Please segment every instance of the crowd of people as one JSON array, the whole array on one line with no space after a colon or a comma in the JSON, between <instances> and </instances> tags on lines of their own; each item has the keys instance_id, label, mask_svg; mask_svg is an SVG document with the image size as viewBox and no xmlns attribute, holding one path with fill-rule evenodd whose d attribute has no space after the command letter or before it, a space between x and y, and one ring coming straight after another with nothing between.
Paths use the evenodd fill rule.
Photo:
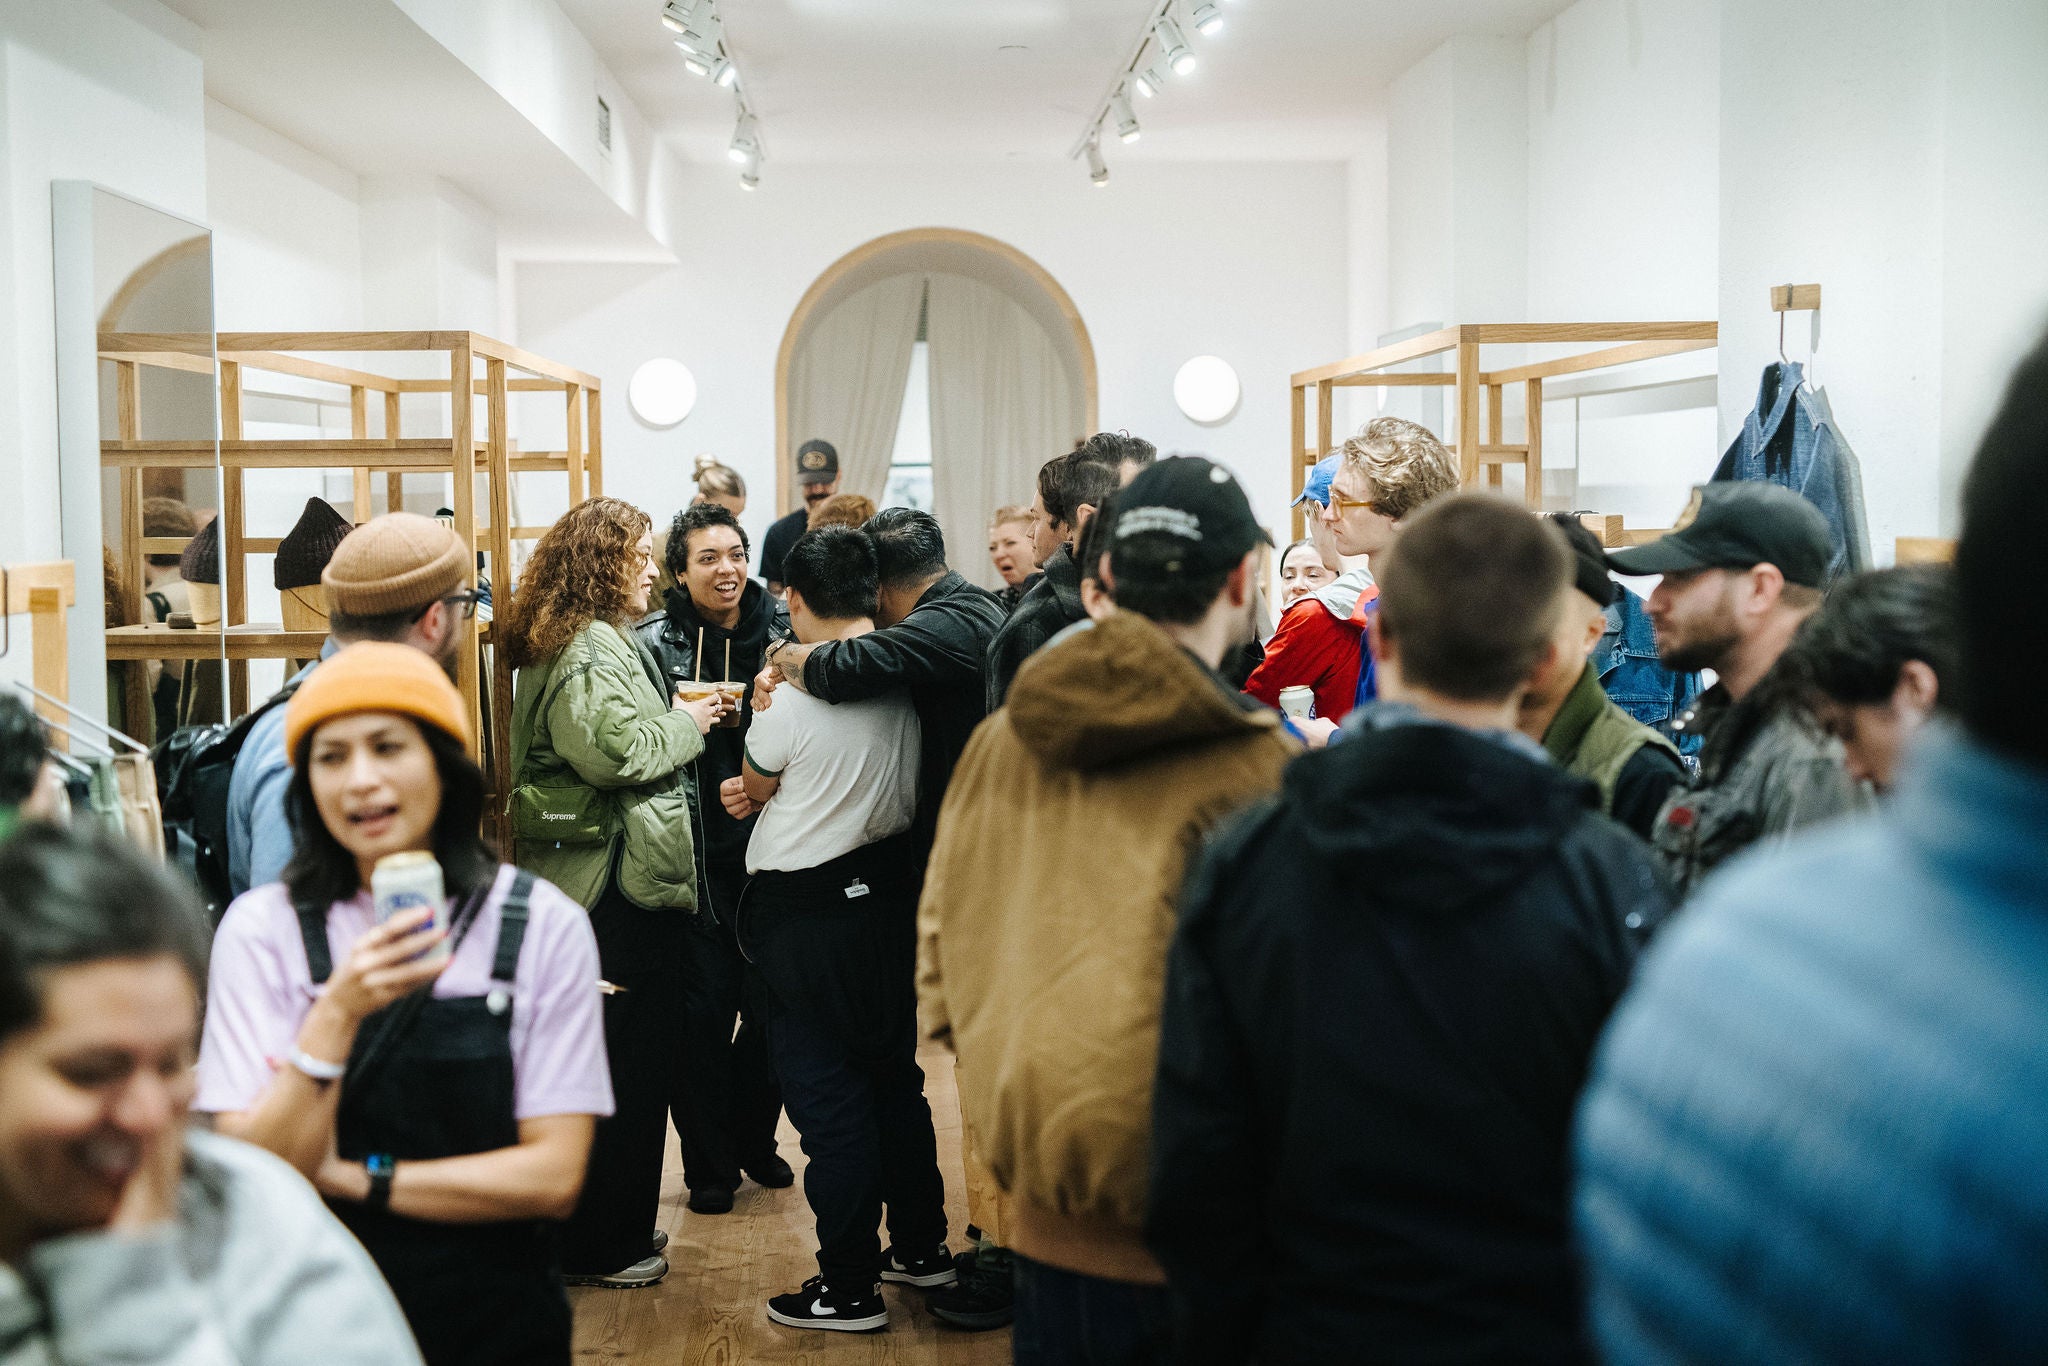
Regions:
<instances>
[{"instance_id":1,"label":"crowd of people","mask_svg":"<svg viewBox=\"0 0 2048 1366\"><path fill-rule=\"evenodd\" d=\"M1277 553L1228 468L1107 432L1044 464L1031 499L991 518L992 594L959 573L931 515L839 492L838 452L812 440L795 453L803 500L753 553L738 475L711 461L666 529L616 497L579 503L540 539L494 625L516 675L507 810L516 866L480 838L486 787L450 661L478 606L462 542L438 520L394 512L348 532L323 566L329 645L244 727L226 801L234 900L212 935L188 886L106 835L65 828L39 721L0 694L0 1361L566 1362L572 1285L630 1290L669 1274L656 1206L671 1125L693 1213L729 1215L738 1186L794 1183L775 1136L783 1112L801 1138L818 1273L760 1308L793 1330L883 1331L897 1285L963 1332L1011 1325L1017 1362L2035 1360L2048 1353L2048 1125L2048 735L2025 642L2046 639L2029 496L2048 475L2048 343L2024 360L1967 476L1956 562L1831 577L1827 523L1795 492L1761 480L1701 484L1661 539L1610 552L1578 522L1457 488L1456 460L1425 427L1381 417L1327 454L1300 491L1311 534ZM962 1169L942 1168L919 1045L954 1053ZM379 878L431 860L444 895L380 917ZM969 1225L956 1251L944 1197L964 1184Z\"/></svg>"}]
</instances>

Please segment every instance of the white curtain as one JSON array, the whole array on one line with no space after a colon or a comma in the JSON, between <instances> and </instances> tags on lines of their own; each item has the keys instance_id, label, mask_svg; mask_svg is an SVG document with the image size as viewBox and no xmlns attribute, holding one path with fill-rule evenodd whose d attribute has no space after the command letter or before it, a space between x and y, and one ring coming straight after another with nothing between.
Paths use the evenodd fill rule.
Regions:
<instances>
[{"instance_id":1,"label":"white curtain","mask_svg":"<svg viewBox=\"0 0 2048 1366\"><path fill-rule=\"evenodd\" d=\"M1038 469L1046 460L1070 450L1081 435L1084 409L1078 383L1046 329L1020 305L995 287L964 276L932 273L926 309L935 504L952 567L986 588L1000 584L985 552L988 518L997 506L1031 502Z\"/></svg>"},{"instance_id":2,"label":"white curtain","mask_svg":"<svg viewBox=\"0 0 2048 1366\"><path fill-rule=\"evenodd\" d=\"M832 442L840 457L843 492L861 494L880 501L884 493L917 330L925 283L921 274L891 277L861 289L835 306L810 328L791 360L789 387L791 449L778 453L777 460L792 460L797 446L816 437Z\"/></svg>"}]
</instances>

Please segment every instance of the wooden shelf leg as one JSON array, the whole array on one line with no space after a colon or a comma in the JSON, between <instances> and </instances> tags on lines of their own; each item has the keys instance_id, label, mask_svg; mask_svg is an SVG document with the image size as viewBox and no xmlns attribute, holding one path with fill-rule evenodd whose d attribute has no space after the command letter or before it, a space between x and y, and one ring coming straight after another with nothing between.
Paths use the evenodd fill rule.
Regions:
<instances>
[{"instance_id":1,"label":"wooden shelf leg","mask_svg":"<svg viewBox=\"0 0 2048 1366\"><path fill-rule=\"evenodd\" d=\"M1460 341L1457 347L1456 383L1458 403L1457 451L1459 458L1460 487L1469 488L1477 485L1480 469L1480 447L1482 443L1480 416L1480 347L1478 341Z\"/></svg>"},{"instance_id":2,"label":"wooden shelf leg","mask_svg":"<svg viewBox=\"0 0 2048 1366\"><path fill-rule=\"evenodd\" d=\"M1526 501L1530 509L1541 512L1543 505L1542 426L1543 382L1540 378L1526 380L1526 433L1527 453L1525 461Z\"/></svg>"},{"instance_id":3,"label":"wooden shelf leg","mask_svg":"<svg viewBox=\"0 0 2048 1366\"><path fill-rule=\"evenodd\" d=\"M1505 444L1503 433L1503 385L1486 385L1488 427L1491 444ZM1504 486L1504 466L1499 463L1486 466L1488 488L1499 490Z\"/></svg>"},{"instance_id":4,"label":"wooden shelf leg","mask_svg":"<svg viewBox=\"0 0 2048 1366\"><path fill-rule=\"evenodd\" d=\"M505 362L488 356L485 361L486 382L488 475L486 483L490 506L489 562L495 602L510 602L512 585L512 557L507 379ZM510 735L512 723L512 672L506 652L494 645L491 650L491 710L486 772L491 786L485 817L486 825L497 833L499 847L516 857L503 824L504 805L510 789Z\"/></svg>"},{"instance_id":5,"label":"wooden shelf leg","mask_svg":"<svg viewBox=\"0 0 2048 1366\"><path fill-rule=\"evenodd\" d=\"M1300 470L1303 483L1310 465L1306 448L1306 411L1307 391L1305 387L1290 385L1291 437L1289 468ZM1292 540L1300 540L1306 533L1306 517L1300 505L1292 508ZM1289 489L1290 496L1296 493L1298 489ZM1319 450L1315 459L1322 458Z\"/></svg>"},{"instance_id":6,"label":"wooden shelf leg","mask_svg":"<svg viewBox=\"0 0 2048 1366\"><path fill-rule=\"evenodd\" d=\"M474 353L466 334L450 349L450 467L455 530L472 552L477 544L475 495L476 475L473 386ZM464 697L472 734L481 737L479 642L474 627L466 631L458 652L458 685ZM473 588L477 579L474 553L465 559L465 582Z\"/></svg>"},{"instance_id":7,"label":"wooden shelf leg","mask_svg":"<svg viewBox=\"0 0 2048 1366\"><path fill-rule=\"evenodd\" d=\"M238 467L222 469L223 487L220 546L223 588L223 629L247 624L246 509L244 469ZM236 361L220 361L219 368L221 399L221 427L223 439L239 441L244 438L241 365ZM228 717L239 717L249 710L249 674L247 660L233 660L227 665L229 681Z\"/></svg>"}]
</instances>

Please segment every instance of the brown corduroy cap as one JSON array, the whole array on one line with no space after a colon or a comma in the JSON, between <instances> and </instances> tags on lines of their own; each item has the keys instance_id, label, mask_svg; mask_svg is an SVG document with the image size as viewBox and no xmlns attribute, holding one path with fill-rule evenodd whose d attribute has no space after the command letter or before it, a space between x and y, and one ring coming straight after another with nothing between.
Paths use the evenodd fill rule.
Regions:
<instances>
[{"instance_id":1,"label":"brown corduroy cap","mask_svg":"<svg viewBox=\"0 0 2048 1366\"><path fill-rule=\"evenodd\" d=\"M468 553L457 533L437 520L404 511L377 517L350 532L341 542L321 575L330 610L354 616L371 616L422 608L464 586Z\"/></svg>"},{"instance_id":2,"label":"brown corduroy cap","mask_svg":"<svg viewBox=\"0 0 2048 1366\"><path fill-rule=\"evenodd\" d=\"M275 556L273 575L275 587L281 591L314 586L321 582L322 573L341 543L353 530L351 523L329 504L317 497L309 498L297 524L281 541Z\"/></svg>"}]
</instances>

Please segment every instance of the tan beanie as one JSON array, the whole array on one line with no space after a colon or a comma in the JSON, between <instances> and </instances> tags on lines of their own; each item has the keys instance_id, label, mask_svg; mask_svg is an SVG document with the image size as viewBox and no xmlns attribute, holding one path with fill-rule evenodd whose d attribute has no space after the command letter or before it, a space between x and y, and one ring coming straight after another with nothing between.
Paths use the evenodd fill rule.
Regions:
<instances>
[{"instance_id":1,"label":"tan beanie","mask_svg":"<svg viewBox=\"0 0 2048 1366\"><path fill-rule=\"evenodd\" d=\"M437 520L408 512L396 512L375 518L351 531L337 547L321 575L330 610L354 616L373 616L423 608L464 586L468 552L457 533Z\"/></svg>"}]
</instances>

